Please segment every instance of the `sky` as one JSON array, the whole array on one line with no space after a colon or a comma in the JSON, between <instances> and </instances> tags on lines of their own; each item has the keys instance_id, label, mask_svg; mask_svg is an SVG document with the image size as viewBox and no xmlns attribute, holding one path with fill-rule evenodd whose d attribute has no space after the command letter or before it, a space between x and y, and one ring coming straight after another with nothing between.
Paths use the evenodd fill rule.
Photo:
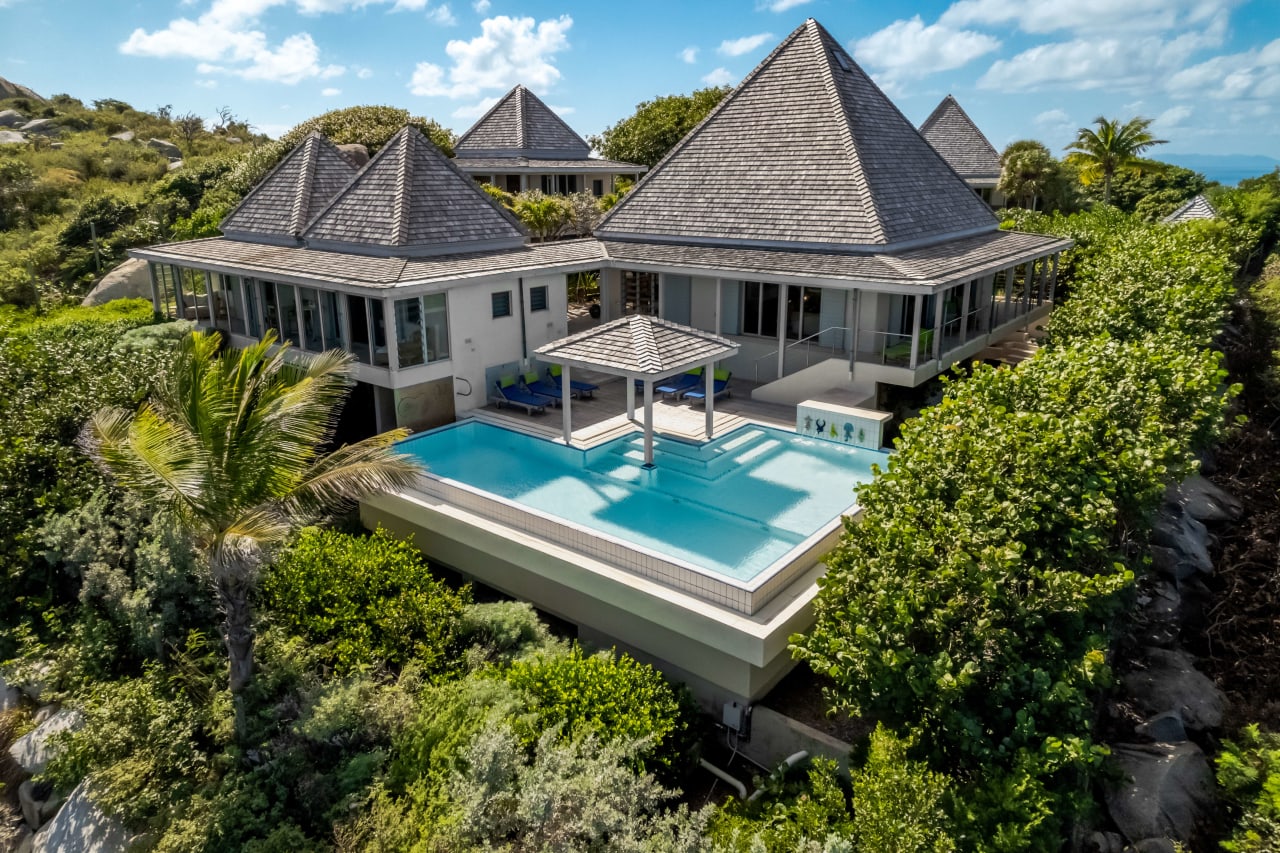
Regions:
<instances>
[{"instance_id":1,"label":"sky","mask_svg":"<svg viewBox=\"0 0 1280 853\"><path fill-rule=\"evenodd\" d=\"M920 124L944 95L952 93L998 149L1014 139L1038 138L1057 151L1096 116L1152 118L1165 153L1252 154L1280 158L1280 0L697 0L634 2L583 0L0 0L0 75L46 95L65 92L86 101L114 97L146 111L170 104L175 114L193 112L212 119L223 106L273 137L321 111L360 104L390 104L436 120L460 133L517 82L533 90L582 135L596 133L632 113L640 101L717 84L736 84L805 18L814 17L841 41L911 121Z\"/></svg>"}]
</instances>

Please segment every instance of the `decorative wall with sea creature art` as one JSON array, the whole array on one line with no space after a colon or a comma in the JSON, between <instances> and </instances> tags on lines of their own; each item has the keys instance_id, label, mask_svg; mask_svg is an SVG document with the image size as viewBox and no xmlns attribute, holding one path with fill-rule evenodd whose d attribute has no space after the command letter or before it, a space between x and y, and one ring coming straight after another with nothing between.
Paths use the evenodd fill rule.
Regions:
<instances>
[{"instance_id":1,"label":"decorative wall with sea creature art","mask_svg":"<svg viewBox=\"0 0 1280 853\"><path fill-rule=\"evenodd\" d=\"M797 404L796 413L796 433L833 442L877 450L881 449L885 425L893 417L890 413L811 400Z\"/></svg>"}]
</instances>

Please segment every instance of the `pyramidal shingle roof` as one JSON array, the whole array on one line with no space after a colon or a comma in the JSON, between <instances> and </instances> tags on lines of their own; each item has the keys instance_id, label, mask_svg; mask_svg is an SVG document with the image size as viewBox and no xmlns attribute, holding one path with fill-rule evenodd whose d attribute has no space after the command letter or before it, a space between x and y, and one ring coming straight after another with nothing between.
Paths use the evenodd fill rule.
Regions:
<instances>
[{"instance_id":1,"label":"pyramidal shingle roof","mask_svg":"<svg viewBox=\"0 0 1280 853\"><path fill-rule=\"evenodd\" d=\"M683 370L693 365L731 355L739 349L738 344L720 336L691 327L645 315L629 315L544 345L534 353L554 362L584 365L606 372L635 376L662 376Z\"/></svg>"},{"instance_id":2,"label":"pyramidal shingle roof","mask_svg":"<svg viewBox=\"0 0 1280 853\"><path fill-rule=\"evenodd\" d=\"M220 228L225 234L250 241L294 244L300 242L308 222L358 173L355 165L321 134L313 132L291 151L251 190L237 207L222 221Z\"/></svg>"},{"instance_id":3,"label":"pyramidal shingle roof","mask_svg":"<svg viewBox=\"0 0 1280 853\"><path fill-rule=\"evenodd\" d=\"M920 127L920 133L962 178L969 179L981 179L998 180L1001 170L999 153L953 97L949 93Z\"/></svg>"},{"instance_id":4,"label":"pyramidal shingle roof","mask_svg":"<svg viewBox=\"0 0 1280 853\"><path fill-rule=\"evenodd\" d=\"M406 126L388 141L352 181L316 217L304 233L309 247L367 254L411 257L521 246L526 233L513 216L499 207L416 128Z\"/></svg>"},{"instance_id":5,"label":"pyramidal shingle roof","mask_svg":"<svg viewBox=\"0 0 1280 853\"><path fill-rule=\"evenodd\" d=\"M538 97L522 85L517 85L461 136L454 149L459 157L526 157L540 159L586 159L590 154L590 146Z\"/></svg>"},{"instance_id":6,"label":"pyramidal shingle roof","mask_svg":"<svg viewBox=\"0 0 1280 853\"><path fill-rule=\"evenodd\" d=\"M1165 223L1176 223L1200 219L1218 219L1217 211L1203 194L1198 194L1162 220Z\"/></svg>"},{"instance_id":7,"label":"pyramidal shingle roof","mask_svg":"<svg viewBox=\"0 0 1280 853\"><path fill-rule=\"evenodd\" d=\"M602 238L644 239L816 249L876 250L935 241L997 228L993 214L822 26L811 18L792 33L608 214L594 232Z\"/></svg>"}]
</instances>

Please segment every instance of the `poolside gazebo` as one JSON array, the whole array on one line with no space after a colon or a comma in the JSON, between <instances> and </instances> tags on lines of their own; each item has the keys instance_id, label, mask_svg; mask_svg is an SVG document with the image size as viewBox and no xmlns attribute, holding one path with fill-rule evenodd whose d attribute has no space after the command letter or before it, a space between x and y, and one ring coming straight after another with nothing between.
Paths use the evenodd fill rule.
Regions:
<instances>
[{"instance_id":1,"label":"poolside gazebo","mask_svg":"<svg viewBox=\"0 0 1280 853\"><path fill-rule=\"evenodd\" d=\"M586 331L557 340L538 348L534 353L542 360L561 366L563 435L566 444L571 443L571 373L574 366L623 377L626 382L627 418L635 418L635 381L642 383L644 412L645 466L653 466L653 388L663 380L698 367L704 368L705 383L706 435L709 441L713 436L714 394L714 366L716 361L736 354L740 345L718 335L651 316L632 315L605 323Z\"/></svg>"}]
</instances>

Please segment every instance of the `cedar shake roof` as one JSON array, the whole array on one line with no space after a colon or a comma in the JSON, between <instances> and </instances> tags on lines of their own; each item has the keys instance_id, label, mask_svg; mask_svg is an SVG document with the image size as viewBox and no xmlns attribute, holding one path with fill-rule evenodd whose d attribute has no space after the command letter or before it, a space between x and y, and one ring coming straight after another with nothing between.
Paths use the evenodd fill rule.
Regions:
<instances>
[{"instance_id":1,"label":"cedar shake roof","mask_svg":"<svg viewBox=\"0 0 1280 853\"><path fill-rule=\"evenodd\" d=\"M517 85L461 136L454 149L459 157L530 157L548 159L581 160L590 157L590 146L541 100L522 85Z\"/></svg>"},{"instance_id":2,"label":"cedar shake roof","mask_svg":"<svg viewBox=\"0 0 1280 853\"><path fill-rule=\"evenodd\" d=\"M822 26L811 18L792 33L606 216L594 232L603 238L644 239L782 248L824 248L830 250L881 250L955 238L998 227L992 213Z\"/></svg>"},{"instance_id":3,"label":"cedar shake roof","mask_svg":"<svg viewBox=\"0 0 1280 853\"><path fill-rule=\"evenodd\" d=\"M998 152L951 95L947 95L920 127L920 133L963 179L998 181L1001 171L1000 157Z\"/></svg>"},{"instance_id":4,"label":"cedar shake roof","mask_svg":"<svg viewBox=\"0 0 1280 853\"><path fill-rule=\"evenodd\" d=\"M871 284L906 293L917 287L928 287L975 279L995 271L1070 248L1072 241L1048 236L1001 230L893 253L847 253L701 245L603 240L604 252L609 260L633 269L697 271L729 278L834 281Z\"/></svg>"},{"instance_id":5,"label":"cedar shake roof","mask_svg":"<svg viewBox=\"0 0 1280 853\"><path fill-rule=\"evenodd\" d=\"M569 272L598 268L605 256L601 245L591 238L524 245L516 248L431 256L418 258L381 257L289 246L267 245L220 237L195 240L130 250L131 256L162 263L174 263L219 272L302 283L335 283L372 288L388 288L443 283L492 276L511 276L550 270Z\"/></svg>"},{"instance_id":6,"label":"cedar shake roof","mask_svg":"<svg viewBox=\"0 0 1280 853\"><path fill-rule=\"evenodd\" d=\"M595 158L570 160L517 157L477 157L459 156L454 159L455 165L469 173L489 171L500 174L510 171L533 173L562 173L603 172L611 174L632 172L636 173L645 171L646 167L638 164Z\"/></svg>"},{"instance_id":7,"label":"cedar shake roof","mask_svg":"<svg viewBox=\"0 0 1280 853\"><path fill-rule=\"evenodd\" d=\"M1203 194L1198 194L1161 221L1165 223L1177 223L1200 219L1217 219L1218 215L1216 210Z\"/></svg>"},{"instance_id":8,"label":"cedar shake roof","mask_svg":"<svg viewBox=\"0 0 1280 853\"><path fill-rule=\"evenodd\" d=\"M356 166L320 133L313 131L264 177L220 224L220 231L244 239L270 242L299 243L308 223L357 173Z\"/></svg>"},{"instance_id":9,"label":"cedar shake roof","mask_svg":"<svg viewBox=\"0 0 1280 853\"><path fill-rule=\"evenodd\" d=\"M418 130L408 126L399 131L314 220L303 235L310 247L367 254L413 257L511 247L522 245L526 233L516 219L497 205Z\"/></svg>"},{"instance_id":10,"label":"cedar shake roof","mask_svg":"<svg viewBox=\"0 0 1280 853\"><path fill-rule=\"evenodd\" d=\"M725 338L691 327L644 315L632 315L605 323L588 330L549 343L535 350L536 355L555 363L587 366L605 372L637 377L663 377L737 353L739 345Z\"/></svg>"}]
</instances>

